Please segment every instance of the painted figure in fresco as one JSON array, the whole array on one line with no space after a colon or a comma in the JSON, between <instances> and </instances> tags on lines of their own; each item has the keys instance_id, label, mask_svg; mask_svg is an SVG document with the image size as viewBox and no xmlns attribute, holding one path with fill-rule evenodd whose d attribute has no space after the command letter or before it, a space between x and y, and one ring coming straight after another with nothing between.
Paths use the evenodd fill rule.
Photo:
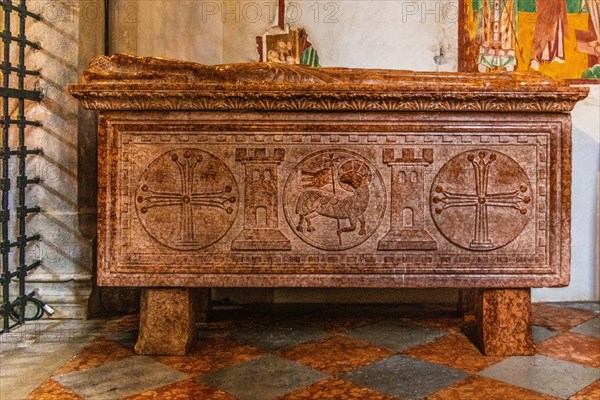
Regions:
<instances>
[{"instance_id":1,"label":"painted figure in fresco","mask_svg":"<svg viewBox=\"0 0 600 400\"><path fill-rule=\"evenodd\" d=\"M514 70L516 66L515 46L516 44L516 4L515 0L474 0L474 9L478 11L479 19L479 32L480 48L478 64L478 68L480 72L484 72L499 69L510 71Z\"/></svg>"},{"instance_id":2,"label":"painted figure in fresco","mask_svg":"<svg viewBox=\"0 0 600 400\"><path fill-rule=\"evenodd\" d=\"M554 61L559 62L564 62L565 57L564 42L564 38L568 36L567 23L567 6L565 0L536 0L537 20L534 35L531 66L535 69L541 64L549 63Z\"/></svg>"},{"instance_id":3,"label":"painted figure in fresco","mask_svg":"<svg viewBox=\"0 0 600 400\"><path fill-rule=\"evenodd\" d=\"M592 24L595 35L595 39L587 44L594 50L593 54L597 57L600 57L600 0L586 0L586 3Z\"/></svg>"},{"instance_id":4,"label":"painted figure in fresco","mask_svg":"<svg viewBox=\"0 0 600 400\"><path fill-rule=\"evenodd\" d=\"M581 78L586 79L600 79L600 0L582 0L582 12L584 4L589 14L589 25L587 30L575 30L576 41L577 45L577 51L588 55L588 69L582 72Z\"/></svg>"}]
</instances>

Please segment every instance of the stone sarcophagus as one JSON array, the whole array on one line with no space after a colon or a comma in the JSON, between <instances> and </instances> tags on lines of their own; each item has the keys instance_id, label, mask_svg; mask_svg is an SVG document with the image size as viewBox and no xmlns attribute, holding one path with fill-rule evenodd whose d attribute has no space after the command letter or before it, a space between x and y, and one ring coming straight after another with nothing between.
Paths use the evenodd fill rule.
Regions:
<instances>
[{"instance_id":1,"label":"stone sarcophagus","mask_svg":"<svg viewBox=\"0 0 600 400\"><path fill-rule=\"evenodd\" d=\"M512 74L487 75L422 73L382 70L322 69L266 63L213 66L121 55L97 58L85 74L83 83L69 88L85 108L99 110L99 174L98 279L99 285L184 288L217 287L441 287L510 289L567 285L569 280L571 149L570 109L587 94L587 89L570 87L539 76ZM480 292L477 296L482 321L494 292L508 303L528 305L528 290ZM142 308L159 302L159 289L145 291ZM190 303L191 290L173 289L180 292Z\"/></svg>"}]
</instances>

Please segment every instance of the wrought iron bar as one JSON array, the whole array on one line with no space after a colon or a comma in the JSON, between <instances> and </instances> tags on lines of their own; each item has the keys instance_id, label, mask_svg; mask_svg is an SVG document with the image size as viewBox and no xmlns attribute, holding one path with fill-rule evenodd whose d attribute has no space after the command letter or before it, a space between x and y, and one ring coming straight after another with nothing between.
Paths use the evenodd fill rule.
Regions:
<instances>
[{"instance_id":1,"label":"wrought iron bar","mask_svg":"<svg viewBox=\"0 0 600 400\"><path fill-rule=\"evenodd\" d=\"M26 316L26 309L29 302L37 306L37 310L33 318L37 318L43 315L43 303L35 298L35 291L26 293L26 280L28 273L41 265L41 260L27 261L27 245L42 238L39 234L27 235L27 220L29 215L40 212L41 207L27 205L27 187L40 183L40 178L27 176L27 160L29 156L43 153L41 149L28 149L26 139L27 128L33 126L41 126L40 122L28 120L26 113L26 101L41 101L40 91L26 89L26 76L39 76L41 72L28 69L25 60L27 48L39 49L41 45L27 39L26 34L27 17L40 21L40 16L27 10L27 0L0 0L0 5L4 14L3 29L1 33L3 58L0 68L3 76L0 91L2 102L2 143L0 154L2 171L0 179L1 198L0 219L2 236L0 241L1 267L0 283L2 287L2 303L0 309L0 315L2 319L2 334L32 318ZM12 181L16 177L17 204L11 210L11 197ZM12 227L11 218L14 212L16 217L17 238L11 240L10 235ZM18 282L18 294L11 299L11 284L14 280ZM12 176L10 167L13 156L17 165L17 177ZM12 252L16 248L17 268L11 268ZM11 101L16 103L17 118L11 117ZM11 31L11 23L18 22L18 32L15 36ZM11 87L11 76L16 73L16 87ZM16 66L11 64L11 56L19 59ZM18 143L17 148L11 148L11 139Z\"/></svg>"},{"instance_id":2,"label":"wrought iron bar","mask_svg":"<svg viewBox=\"0 0 600 400\"><path fill-rule=\"evenodd\" d=\"M0 6L6 8L4 9L8 8L11 12L12 11L19 13L22 16L24 16L32 18L36 20L41 20L41 16L38 14L36 14L20 7L13 4L12 0L0 0Z\"/></svg>"},{"instance_id":3,"label":"wrought iron bar","mask_svg":"<svg viewBox=\"0 0 600 400\"><path fill-rule=\"evenodd\" d=\"M33 100L37 101L41 100L41 96L40 92L29 90L22 91L22 92L17 89L10 88L6 87L2 87L0 90L0 96L4 97L13 98L23 98L29 100ZM1 68L5 73L8 68L9 72L15 68L9 67L7 68Z\"/></svg>"}]
</instances>

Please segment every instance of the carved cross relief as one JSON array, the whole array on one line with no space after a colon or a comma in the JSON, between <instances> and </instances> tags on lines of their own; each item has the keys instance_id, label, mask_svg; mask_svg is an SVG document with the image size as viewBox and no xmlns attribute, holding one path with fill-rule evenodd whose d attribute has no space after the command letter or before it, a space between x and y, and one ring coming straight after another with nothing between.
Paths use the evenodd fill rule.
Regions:
<instances>
[{"instance_id":1,"label":"carved cross relief","mask_svg":"<svg viewBox=\"0 0 600 400\"><path fill-rule=\"evenodd\" d=\"M272 150L238 148L235 159L244 166L244 228L232 242L231 249L241 251L291 251L293 247L287 234L280 230L278 213L280 196L285 217L292 232L308 245L324 250L337 251L356 247L376 233L384 217L390 195L390 227L388 233L378 240L378 251L413 250L437 250L437 241L425 229L425 206L426 201L424 168L429 168L434 159L434 148L419 149L423 156L416 157L413 148L403 148L401 157L391 148L383 150L383 163L390 165L391 183L390 189L376 166L360 154L344 148L321 150L310 154L298 163L287 177L281 196L278 189L280 164L284 162L285 150L280 148ZM142 174L137 187L135 200L139 220L146 231L159 242L175 249L198 250L217 242L233 227L239 203L238 183L224 161L203 150L190 148L168 151L151 162ZM500 248L517 238L531 218L527 204L532 203L531 185L525 172L514 159L498 151L477 150L457 154L441 167L430 186L431 218L440 232L448 241L467 250L484 251ZM266 213L266 225L258 225L257 213L262 210Z\"/></svg>"},{"instance_id":2,"label":"carved cross relief","mask_svg":"<svg viewBox=\"0 0 600 400\"><path fill-rule=\"evenodd\" d=\"M529 181L524 171L513 159L499 152L489 152L482 150L475 155L471 152L463 153L451 159L440 171L433 182L431 200L433 218L441 232L452 242L462 247L474 250L492 250L506 245L518 236L528 221L528 210L526 205L532 202ZM462 219L462 227L470 225L468 221L472 220L472 235L467 242L464 230L460 228ZM459 210L452 215L444 218L452 209ZM490 193L489 185L500 191ZM472 167L472 174L468 174L468 164ZM491 209L504 209L509 211L499 212ZM493 218L492 227L490 225L490 218ZM492 169L495 165L497 170Z\"/></svg>"},{"instance_id":3,"label":"carved cross relief","mask_svg":"<svg viewBox=\"0 0 600 400\"><path fill-rule=\"evenodd\" d=\"M136 201L140 220L150 235L165 244L178 249L198 249L213 243L200 232L214 232L223 234L229 229L237 203L236 187L235 180L227 167L214 156L197 149L183 149L163 154L151 163L144 173L137 192ZM215 224L200 226L198 225L214 220ZM164 232L171 232L170 236L165 236ZM159 207L162 210L152 210Z\"/></svg>"}]
</instances>

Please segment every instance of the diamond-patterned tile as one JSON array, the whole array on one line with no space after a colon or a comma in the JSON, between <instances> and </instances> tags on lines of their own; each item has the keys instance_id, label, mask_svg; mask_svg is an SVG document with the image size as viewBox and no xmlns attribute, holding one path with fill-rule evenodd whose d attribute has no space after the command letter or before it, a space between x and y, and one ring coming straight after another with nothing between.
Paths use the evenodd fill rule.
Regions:
<instances>
[{"instance_id":1,"label":"diamond-patterned tile","mask_svg":"<svg viewBox=\"0 0 600 400\"><path fill-rule=\"evenodd\" d=\"M301 324L316 329L333 333L345 332L345 331L373 324L384 320L384 317L349 314L345 313L338 315L334 312L324 311L303 316L302 318L298 320Z\"/></svg>"},{"instance_id":2,"label":"diamond-patterned tile","mask_svg":"<svg viewBox=\"0 0 600 400\"><path fill-rule=\"evenodd\" d=\"M122 400L189 400L187 399L200 400L206 399L215 400L238 400L229 394L212 387L196 382L193 378L158 388L138 394L123 398Z\"/></svg>"},{"instance_id":3,"label":"diamond-patterned tile","mask_svg":"<svg viewBox=\"0 0 600 400\"><path fill-rule=\"evenodd\" d=\"M387 395L399 397L406 400L420 399L469 376L466 372L461 371L420 360L416 360L408 357L397 355L368 365L349 372L342 375L341 378L349 381L359 386L371 388Z\"/></svg>"},{"instance_id":4,"label":"diamond-patterned tile","mask_svg":"<svg viewBox=\"0 0 600 400\"><path fill-rule=\"evenodd\" d=\"M600 380L597 381L586 387L574 395L568 400L596 400L600 399Z\"/></svg>"},{"instance_id":5,"label":"diamond-patterned tile","mask_svg":"<svg viewBox=\"0 0 600 400\"><path fill-rule=\"evenodd\" d=\"M542 326L555 330L562 331L566 331L582 323L595 317L597 315L588 311L564 307L558 307L546 304L532 304L532 324Z\"/></svg>"},{"instance_id":6,"label":"diamond-patterned tile","mask_svg":"<svg viewBox=\"0 0 600 400\"><path fill-rule=\"evenodd\" d=\"M35 390L31 392L27 398L27 400L83 400L83 398L79 396L75 393L69 389L61 385L53 379L49 379L36 388ZM10 400L10 397L6 397L7 400ZM4 396L0 396L0 398L5 398Z\"/></svg>"},{"instance_id":7,"label":"diamond-patterned tile","mask_svg":"<svg viewBox=\"0 0 600 400\"><path fill-rule=\"evenodd\" d=\"M62 385L67 387L87 400L110 400L135 394L173 383L187 378L187 375L147 357L137 356L105 364L99 367L58 376L54 378Z\"/></svg>"},{"instance_id":8,"label":"diamond-patterned tile","mask_svg":"<svg viewBox=\"0 0 600 400\"><path fill-rule=\"evenodd\" d=\"M433 303L422 303L420 304L390 304L386 306L377 305L375 304L369 305L370 308L375 308L375 312L381 315L387 316L389 318L393 317L396 318L442 318L456 315L456 305Z\"/></svg>"},{"instance_id":9,"label":"diamond-patterned tile","mask_svg":"<svg viewBox=\"0 0 600 400\"><path fill-rule=\"evenodd\" d=\"M489 367L503 360L505 357L484 356L481 352L468 338L463 335L449 335L434 341L411 349L405 352L405 354L428 361L466 371L474 373Z\"/></svg>"},{"instance_id":10,"label":"diamond-patterned tile","mask_svg":"<svg viewBox=\"0 0 600 400\"><path fill-rule=\"evenodd\" d=\"M375 391L371 389L357 386L349 382L340 380L327 380L301 389L290 394L279 398L278 400L311 400L313 399L326 400L394 400L394 398Z\"/></svg>"},{"instance_id":11,"label":"diamond-patterned tile","mask_svg":"<svg viewBox=\"0 0 600 400\"><path fill-rule=\"evenodd\" d=\"M64 320L59 324L51 326L44 331L43 340L49 342L70 342L86 338L95 338L100 335L103 327L103 321L97 320Z\"/></svg>"},{"instance_id":12,"label":"diamond-patterned tile","mask_svg":"<svg viewBox=\"0 0 600 400\"><path fill-rule=\"evenodd\" d=\"M132 350L133 351L140 331L136 330L124 331L118 331L106 333L103 337L107 339L117 343L124 347Z\"/></svg>"},{"instance_id":13,"label":"diamond-patterned tile","mask_svg":"<svg viewBox=\"0 0 600 400\"><path fill-rule=\"evenodd\" d=\"M198 375L251 360L264 353L253 346L242 344L226 338L217 337L199 340L190 354L186 356L162 356L152 357L156 360L180 371L190 375Z\"/></svg>"},{"instance_id":14,"label":"diamond-patterned tile","mask_svg":"<svg viewBox=\"0 0 600 400\"><path fill-rule=\"evenodd\" d=\"M280 320L278 319L302 318L303 315L313 313L328 307L327 305L315 303L279 303L267 304L261 303L263 304L247 304L243 306L244 311L249 314L271 316L275 319Z\"/></svg>"},{"instance_id":15,"label":"diamond-patterned tile","mask_svg":"<svg viewBox=\"0 0 600 400\"><path fill-rule=\"evenodd\" d=\"M363 365L391 356L393 352L387 349L380 348L361 341L337 335L336 335L320 341L300 345L281 353L281 355L287 358L329 373L335 375L346 372Z\"/></svg>"},{"instance_id":16,"label":"diamond-patterned tile","mask_svg":"<svg viewBox=\"0 0 600 400\"><path fill-rule=\"evenodd\" d=\"M221 307L212 310L210 321L204 324L205 328L216 331L230 330L241 327L250 327L260 325L267 325L276 323L284 319L283 315L271 312L271 307L265 310L244 306L235 306L233 307Z\"/></svg>"},{"instance_id":17,"label":"diamond-patterned tile","mask_svg":"<svg viewBox=\"0 0 600 400\"><path fill-rule=\"evenodd\" d=\"M322 339L327 335L325 332L293 323L278 323L270 325L261 325L244 329L232 333L228 336L237 341L248 344L270 351L276 351L290 348L299 344Z\"/></svg>"},{"instance_id":18,"label":"diamond-patterned tile","mask_svg":"<svg viewBox=\"0 0 600 400\"><path fill-rule=\"evenodd\" d=\"M76 371L81 371L99 366L108 362L116 361L135 355L132 350L114 342L103 338L97 338L80 353L63 366L57 373L60 374L65 374Z\"/></svg>"},{"instance_id":19,"label":"diamond-patterned tile","mask_svg":"<svg viewBox=\"0 0 600 400\"><path fill-rule=\"evenodd\" d=\"M139 314L133 314L118 319L109 321L106 326L104 330L105 333L116 332L121 332L135 330L139 329Z\"/></svg>"},{"instance_id":20,"label":"diamond-patterned tile","mask_svg":"<svg viewBox=\"0 0 600 400\"><path fill-rule=\"evenodd\" d=\"M59 375L37 387L26 399L33 400L125 399L130 400L159 399L204 399L227 400L268 399L288 400L309 399L339 400L366 399L370 400L415 399L427 396L431 400L459 399L512 400L548 400L568 397L572 400L600 400L600 367L600 348L600 303L562 303L534 305L534 335L540 355L533 357L484 357L462 332L471 326L454 315L452 307L392 305L362 306L332 305L294 309L296 306L231 310L219 311L215 322L204 323L197 347L186 357L147 357L134 355L132 351L138 328L138 315L115 320L96 321L92 324L65 323L65 330L52 323L43 333L45 341L48 332L75 340L67 345L75 349L52 367ZM19 359L2 348L0 352L1 373ZM0 399L18 388L18 381L8 392L5 377L0 388ZM39 362L50 363L57 357L39 355ZM49 353L50 343L44 346L44 354ZM78 350L79 355L66 362ZM29 387L20 398L31 392ZM402 350L404 355L391 355ZM265 352L278 351L266 356Z\"/></svg>"},{"instance_id":21,"label":"diamond-patterned tile","mask_svg":"<svg viewBox=\"0 0 600 400\"><path fill-rule=\"evenodd\" d=\"M481 372L480 375L532 390L562 398L567 398L593 382L600 378L600 370L565 361L559 360L541 355L525 356L511 357Z\"/></svg>"},{"instance_id":22,"label":"diamond-patterned tile","mask_svg":"<svg viewBox=\"0 0 600 400\"><path fill-rule=\"evenodd\" d=\"M537 353L547 355L555 358L580 364L596 368L600 368L600 339L594 337L586 336L575 333L567 332L552 338L544 342L537 346Z\"/></svg>"},{"instance_id":23,"label":"diamond-patterned tile","mask_svg":"<svg viewBox=\"0 0 600 400\"><path fill-rule=\"evenodd\" d=\"M515 386L495 380L479 376L471 376L465 380L454 384L433 394L426 399L429 400L455 400L459 399L512 400L558 400L558 398L553 396L543 394Z\"/></svg>"},{"instance_id":24,"label":"diamond-patterned tile","mask_svg":"<svg viewBox=\"0 0 600 400\"><path fill-rule=\"evenodd\" d=\"M600 302L560 302L558 303L550 303L551 305L559 307L577 309L594 313L597 315L600 315Z\"/></svg>"},{"instance_id":25,"label":"diamond-patterned tile","mask_svg":"<svg viewBox=\"0 0 600 400\"><path fill-rule=\"evenodd\" d=\"M0 399L19 399L26 398L31 392L48 379L62 366L84 349L89 342L85 340L76 339L72 342L43 342L33 343L23 349L5 351L4 345L0 343Z\"/></svg>"},{"instance_id":26,"label":"diamond-patterned tile","mask_svg":"<svg viewBox=\"0 0 600 400\"><path fill-rule=\"evenodd\" d=\"M208 384L233 395L241 400L270 400L276 397L284 395L327 378L326 374L295 362L273 356L266 356L248 362L200 376L198 381Z\"/></svg>"},{"instance_id":27,"label":"diamond-patterned tile","mask_svg":"<svg viewBox=\"0 0 600 400\"><path fill-rule=\"evenodd\" d=\"M570 331L573 332L584 335L600 338L600 317L596 317L581 324L571 329Z\"/></svg>"},{"instance_id":28,"label":"diamond-patterned tile","mask_svg":"<svg viewBox=\"0 0 600 400\"><path fill-rule=\"evenodd\" d=\"M419 316L414 318L411 318L411 322L429 327L447 331L451 333L461 333L465 324L463 317L447 316L433 316L425 317Z\"/></svg>"},{"instance_id":29,"label":"diamond-patterned tile","mask_svg":"<svg viewBox=\"0 0 600 400\"><path fill-rule=\"evenodd\" d=\"M367 342L399 352L410 348L436 339L447 334L445 331L437 329L425 327L400 320L387 320L375 324L355 329L345 333L350 337Z\"/></svg>"},{"instance_id":30,"label":"diamond-patterned tile","mask_svg":"<svg viewBox=\"0 0 600 400\"><path fill-rule=\"evenodd\" d=\"M533 325L532 328L533 338L535 343L538 344L546 340L559 334L560 332L541 326Z\"/></svg>"}]
</instances>

